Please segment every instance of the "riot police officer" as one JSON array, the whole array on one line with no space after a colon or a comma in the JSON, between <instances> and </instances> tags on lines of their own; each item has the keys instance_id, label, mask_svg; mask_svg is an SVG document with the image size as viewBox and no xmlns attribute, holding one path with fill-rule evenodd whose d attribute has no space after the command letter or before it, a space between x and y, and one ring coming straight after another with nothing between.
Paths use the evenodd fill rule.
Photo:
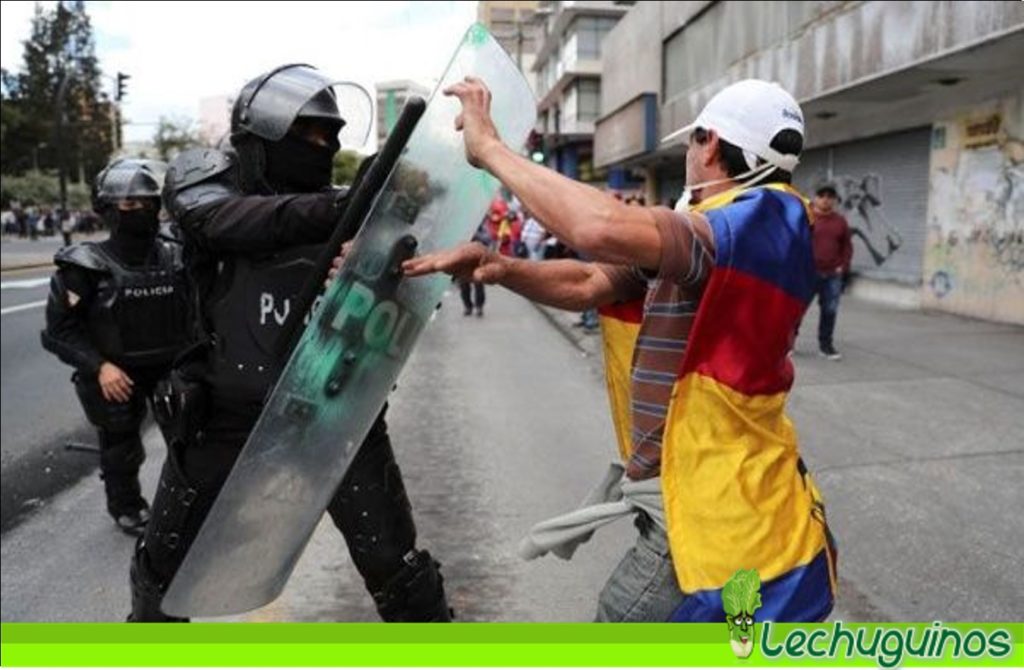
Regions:
<instances>
[{"instance_id":1,"label":"riot police officer","mask_svg":"<svg viewBox=\"0 0 1024 670\"><path fill-rule=\"evenodd\" d=\"M98 428L101 476L104 482L108 511L123 532L140 536L150 516L149 505L141 493L138 473L145 456L139 430L146 411L146 402L159 378L167 373L176 354L183 349L188 340L189 301L180 245L158 236L161 191L166 165L157 161L123 159L114 161L97 176L93 192L93 207L112 230L109 239L99 243L85 242L63 248L53 259L58 269L52 277L42 341L44 347L75 368L72 380L88 420Z\"/></svg>"},{"instance_id":2,"label":"riot police officer","mask_svg":"<svg viewBox=\"0 0 1024 670\"><path fill-rule=\"evenodd\" d=\"M371 122L369 98L362 89L336 84L310 65L285 65L248 82L235 101L231 122L231 153L208 149L183 153L171 164L164 193L165 204L182 227L189 267L197 288L199 317L208 345L172 375L177 438L170 447L154 504L154 518L135 553L131 577L133 596L131 621L168 621L158 605L238 456L284 363L275 356L275 345L294 298L345 209L347 192L331 188L333 155L340 149L339 133L364 139ZM384 621L448 621L450 617L437 562L415 546L416 534L411 508L392 449L382 411L327 509L333 521L344 536L354 562Z\"/></svg>"}]
</instances>

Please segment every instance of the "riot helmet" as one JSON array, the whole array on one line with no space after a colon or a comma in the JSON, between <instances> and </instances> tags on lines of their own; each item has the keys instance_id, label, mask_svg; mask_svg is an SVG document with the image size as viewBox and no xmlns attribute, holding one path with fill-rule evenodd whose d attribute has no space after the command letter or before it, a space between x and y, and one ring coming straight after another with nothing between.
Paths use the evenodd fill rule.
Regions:
<instances>
[{"instance_id":1,"label":"riot helmet","mask_svg":"<svg viewBox=\"0 0 1024 670\"><path fill-rule=\"evenodd\" d=\"M96 176L92 191L92 208L104 219L114 236L120 237L124 236L148 240L154 239L158 231L162 189L167 166L163 161L139 159L115 159Z\"/></svg>"},{"instance_id":2,"label":"riot helmet","mask_svg":"<svg viewBox=\"0 0 1024 670\"><path fill-rule=\"evenodd\" d=\"M251 193L313 191L329 186L333 157L342 144L351 147L362 146L368 137L372 116L372 103L368 92L358 84L333 80L310 65L292 64L277 68L250 81L243 87L233 106L231 124L231 143L238 154L243 191Z\"/></svg>"}]
</instances>

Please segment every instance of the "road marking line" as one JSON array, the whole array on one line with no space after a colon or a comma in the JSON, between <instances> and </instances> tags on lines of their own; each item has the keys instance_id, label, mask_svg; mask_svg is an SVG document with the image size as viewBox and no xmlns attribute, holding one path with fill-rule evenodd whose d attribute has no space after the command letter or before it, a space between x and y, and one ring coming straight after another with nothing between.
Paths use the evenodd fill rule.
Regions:
<instances>
[{"instance_id":1,"label":"road marking line","mask_svg":"<svg viewBox=\"0 0 1024 670\"><path fill-rule=\"evenodd\" d=\"M32 309L45 306L47 302L46 300L42 300L34 302L0 309L0 316L7 315L11 313Z\"/></svg>"},{"instance_id":2,"label":"road marking line","mask_svg":"<svg viewBox=\"0 0 1024 670\"><path fill-rule=\"evenodd\" d=\"M21 289L34 288L48 284L50 281L50 277L44 277L38 278L0 282L0 289Z\"/></svg>"}]
</instances>

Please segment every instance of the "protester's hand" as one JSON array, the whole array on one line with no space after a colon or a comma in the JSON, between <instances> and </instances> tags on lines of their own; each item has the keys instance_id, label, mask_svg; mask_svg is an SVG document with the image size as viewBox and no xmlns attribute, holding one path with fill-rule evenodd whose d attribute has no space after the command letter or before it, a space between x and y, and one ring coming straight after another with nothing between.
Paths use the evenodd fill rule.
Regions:
<instances>
[{"instance_id":1,"label":"protester's hand","mask_svg":"<svg viewBox=\"0 0 1024 670\"><path fill-rule=\"evenodd\" d=\"M461 281L471 281L483 283L496 283L504 276L506 264L502 257L476 242L470 242L451 249L428 254L411 259L403 263L403 271L408 276L418 276L438 272L444 272Z\"/></svg>"},{"instance_id":2,"label":"protester's hand","mask_svg":"<svg viewBox=\"0 0 1024 670\"><path fill-rule=\"evenodd\" d=\"M98 375L98 380L104 399L110 402L117 402L124 403L129 401L132 393L133 381L122 369L110 362L103 362L100 367Z\"/></svg>"},{"instance_id":3,"label":"protester's hand","mask_svg":"<svg viewBox=\"0 0 1024 670\"><path fill-rule=\"evenodd\" d=\"M484 157L492 147L500 145L501 141L490 115L491 93L483 81L474 77L467 76L464 80L443 90L444 95L457 97L462 104L462 110L455 122L455 130L463 132L466 155L468 162L475 167L482 167Z\"/></svg>"},{"instance_id":4,"label":"protester's hand","mask_svg":"<svg viewBox=\"0 0 1024 670\"><path fill-rule=\"evenodd\" d=\"M349 240L342 245L338 255L332 261L328 276L324 283L325 288L329 287L332 282L336 278L345 259L350 252L352 247L353 241Z\"/></svg>"}]
</instances>

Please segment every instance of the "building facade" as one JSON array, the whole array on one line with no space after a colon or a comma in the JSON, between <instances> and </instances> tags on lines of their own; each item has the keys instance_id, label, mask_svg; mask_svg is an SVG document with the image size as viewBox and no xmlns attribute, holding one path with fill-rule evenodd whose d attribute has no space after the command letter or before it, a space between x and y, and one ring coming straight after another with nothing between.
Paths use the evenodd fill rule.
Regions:
<instances>
[{"instance_id":1,"label":"building facade","mask_svg":"<svg viewBox=\"0 0 1024 670\"><path fill-rule=\"evenodd\" d=\"M540 44L533 68L536 75L536 91L538 99L539 132L543 139L543 151L546 163L566 175L583 181L603 183L607 178L605 171L595 169L593 154L594 125L601 114L601 84L603 45L607 36L632 3L610 2L541 2L537 12L540 29Z\"/></svg>"},{"instance_id":2,"label":"building facade","mask_svg":"<svg viewBox=\"0 0 1024 670\"><path fill-rule=\"evenodd\" d=\"M536 74L533 70L540 41L539 36L541 28L537 13L538 0L483 0L478 3L478 21L487 28L517 64L535 93L537 89Z\"/></svg>"},{"instance_id":3,"label":"building facade","mask_svg":"<svg viewBox=\"0 0 1024 670\"><path fill-rule=\"evenodd\" d=\"M395 80L375 83L376 95L376 131L377 147L381 147L395 124L407 99L412 95L428 98L432 91L425 85L409 80Z\"/></svg>"},{"instance_id":4,"label":"building facade","mask_svg":"<svg viewBox=\"0 0 1024 670\"><path fill-rule=\"evenodd\" d=\"M663 143L659 139L692 120L711 96L730 82L752 77L776 81L793 93L803 108L807 130L805 152L793 178L806 193L825 180L837 184L843 212L855 230L855 291L881 299L1000 321L1024 323L1024 66L1024 2L715 2L639 2L610 33L605 44L601 107L605 110L595 127L595 165L607 169L626 167L644 171L648 200L663 201L679 196L684 180L684 145Z\"/></svg>"}]
</instances>

